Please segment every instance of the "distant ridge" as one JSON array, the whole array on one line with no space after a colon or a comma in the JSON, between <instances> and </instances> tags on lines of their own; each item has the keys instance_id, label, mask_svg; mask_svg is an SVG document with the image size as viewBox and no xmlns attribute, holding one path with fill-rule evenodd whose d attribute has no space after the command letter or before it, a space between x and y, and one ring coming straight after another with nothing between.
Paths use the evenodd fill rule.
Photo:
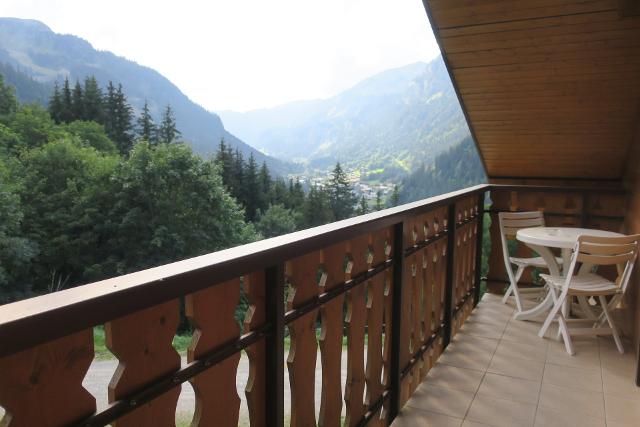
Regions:
<instances>
[{"instance_id":1,"label":"distant ridge","mask_svg":"<svg viewBox=\"0 0 640 427\"><path fill-rule=\"evenodd\" d=\"M290 159L306 164L310 168L326 168L339 161L353 168L391 171L391 175L398 176L415 169L424 163L430 163L438 155L470 134L442 58L438 57L427 64L420 62L382 72L364 80L353 87L329 99L299 101L272 108L256 110L243 113L228 111L218 112L228 129L250 144L273 156Z\"/></svg>"}]
</instances>

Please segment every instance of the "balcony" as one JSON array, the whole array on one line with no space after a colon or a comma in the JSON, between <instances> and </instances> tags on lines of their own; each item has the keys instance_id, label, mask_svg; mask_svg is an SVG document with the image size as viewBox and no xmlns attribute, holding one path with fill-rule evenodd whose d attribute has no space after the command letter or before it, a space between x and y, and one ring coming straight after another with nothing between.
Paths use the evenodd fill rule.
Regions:
<instances>
[{"instance_id":1,"label":"balcony","mask_svg":"<svg viewBox=\"0 0 640 427\"><path fill-rule=\"evenodd\" d=\"M590 188L485 184L394 208L7 305L0 307L0 405L6 412L3 425L16 426L152 426L175 425L181 390L194 389L193 426L280 425L304 426L427 425L459 425L465 420L492 425L547 425L564 421L567 414L556 406L563 395L551 378L561 376L569 387L592 399L570 400L562 409L586 416L593 425L639 423L635 349L619 356L605 339L576 340L577 356L563 354L558 341L536 337L536 323L510 320L514 307L497 303L495 294L505 289L504 269L497 240L497 212L504 210L543 210L548 223L620 230L625 220L627 197L621 189L605 187ZM104 325L107 346L119 363L109 384L101 387L109 402L104 405L82 386L94 357L94 326ZM172 345L182 310L195 329L185 360L181 358ZM250 306L241 329L233 316L243 290ZM634 307L622 304L618 313L623 331L632 334L628 314ZM489 292L481 299L484 275ZM513 418L494 418L499 409ZM483 256L490 270L481 273ZM237 392L237 383L247 384L243 392ZM534 281L530 271L522 279Z\"/></svg>"}]
</instances>

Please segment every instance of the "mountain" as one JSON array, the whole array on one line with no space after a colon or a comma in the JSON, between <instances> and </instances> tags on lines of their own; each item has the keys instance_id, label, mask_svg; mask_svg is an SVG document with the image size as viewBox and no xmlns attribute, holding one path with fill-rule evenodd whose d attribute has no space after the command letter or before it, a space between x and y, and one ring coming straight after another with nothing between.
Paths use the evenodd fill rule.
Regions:
<instances>
[{"instance_id":1,"label":"mountain","mask_svg":"<svg viewBox=\"0 0 640 427\"><path fill-rule=\"evenodd\" d=\"M252 152L258 162L266 161L274 172L281 174L291 170L291 165L265 155L254 149L226 130L220 118L192 101L166 78L156 71L109 52L96 50L87 41L72 35L56 34L44 24L37 21L12 18L0 18L0 63L4 63L3 68L8 64L20 72L28 74L32 79L50 87L54 81L61 81L66 75L73 81L93 74L104 86L109 81L122 84L129 101L136 111L140 111L145 100L149 101L152 114L157 120L166 105L170 104L174 111L178 125L184 139L191 144L195 152L205 156L215 152L222 137L234 148L238 148L247 158ZM19 86L8 74L7 83Z\"/></svg>"},{"instance_id":2,"label":"mountain","mask_svg":"<svg viewBox=\"0 0 640 427\"><path fill-rule=\"evenodd\" d=\"M437 155L470 134L442 58L438 57L427 64L417 63L382 72L333 97L321 100L299 101L273 108L256 110L243 113L224 111L218 112L228 129L253 146L270 155L306 164L309 168L325 168L339 161L351 167L369 170L392 169L411 171L423 163L431 163Z\"/></svg>"},{"instance_id":3,"label":"mountain","mask_svg":"<svg viewBox=\"0 0 640 427\"><path fill-rule=\"evenodd\" d=\"M400 203L406 203L449 192L482 183L487 181L477 150L470 136L465 138L459 143L452 146L446 151L442 152L435 157L433 164L421 166L402 180L401 186Z\"/></svg>"}]
</instances>

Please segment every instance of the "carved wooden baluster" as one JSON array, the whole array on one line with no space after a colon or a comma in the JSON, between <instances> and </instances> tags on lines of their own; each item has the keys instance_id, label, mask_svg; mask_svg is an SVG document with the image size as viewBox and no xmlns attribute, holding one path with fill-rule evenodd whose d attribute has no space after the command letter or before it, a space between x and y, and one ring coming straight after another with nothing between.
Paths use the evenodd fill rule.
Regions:
<instances>
[{"instance_id":1,"label":"carved wooden baluster","mask_svg":"<svg viewBox=\"0 0 640 427\"><path fill-rule=\"evenodd\" d=\"M234 316L240 294L240 279L235 279L216 285L186 296L185 313L196 328L187 354L188 362L192 362L225 343L239 337L239 328ZM239 414L240 402L236 387L236 376L240 356L238 352L200 374L190 381L194 389L196 397L196 405L193 426L237 426Z\"/></svg>"},{"instance_id":2,"label":"carved wooden baluster","mask_svg":"<svg viewBox=\"0 0 640 427\"><path fill-rule=\"evenodd\" d=\"M319 421L319 426L339 426L341 421L342 399L341 364L343 328L343 315L344 295L339 295L320 308L321 323L320 346L322 366L322 391ZM345 267L346 244L342 243L326 249L321 252L322 273L320 281L320 292L325 292L343 284L346 278Z\"/></svg>"},{"instance_id":3,"label":"carved wooden baluster","mask_svg":"<svg viewBox=\"0 0 640 427\"><path fill-rule=\"evenodd\" d=\"M347 294L347 312L345 321L347 325L348 351L347 360L347 377L345 391L346 414L345 425L350 426L356 425L365 413L366 409L364 402L365 375L364 358L364 347L366 314L366 287L364 283L351 289ZM349 259L347 271L350 277L354 277L368 269L367 258L369 247L369 241L368 234L349 241Z\"/></svg>"},{"instance_id":4,"label":"carved wooden baluster","mask_svg":"<svg viewBox=\"0 0 640 427\"><path fill-rule=\"evenodd\" d=\"M318 317L318 309L314 309L290 323L288 327L291 338L291 344L287 360L291 393L291 427L316 425L315 410L315 373L317 357L316 321ZM314 252L287 262L286 272L291 286L287 300L287 310L293 310L300 307L311 300L317 297L319 289L318 282L318 271L321 260L320 252Z\"/></svg>"},{"instance_id":5,"label":"carved wooden baluster","mask_svg":"<svg viewBox=\"0 0 640 427\"><path fill-rule=\"evenodd\" d=\"M412 310L411 314L412 322L411 355L415 354L420 348L424 341L424 336L422 328L423 304L422 262L422 251L417 251L411 256L412 274ZM412 381L410 391L411 395L419 385L421 381L422 360L418 360L414 365L412 369ZM424 222L422 217L415 218L415 243L425 240L424 231Z\"/></svg>"},{"instance_id":6,"label":"carved wooden baluster","mask_svg":"<svg viewBox=\"0 0 640 427\"><path fill-rule=\"evenodd\" d=\"M393 269L388 269L385 274L384 312L384 331L383 354L383 383L387 388L390 384L390 365L391 359L390 352L391 346L392 320L393 276ZM385 257L388 259L394 256L392 251L393 245L393 231L388 231L385 243Z\"/></svg>"},{"instance_id":7,"label":"carved wooden baluster","mask_svg":"<svg viewBox=\"0 0 640 427\"><path fill-rule=\"evenodd\" d=\"M365 402L367 406L371 406L381 397L384 387L382 379L383 367L383 344L382 340L385 303L386 271L375 275L368 283L367 300L367 329L368 335L366 373L366 393ZM371 236L371 249L369 263L373 265L377 265L386 260L385 247L388 231L387 229L378 231ZM383 423L380 417L382 410L378 410L369 425L382 427Z\"/></svg>"},{"instance_id":8,"label":"carved wooden baluster","mask_svg":"<svg viewBox=\"0 0 640 427\"><path fill-rule=\"evenodd\" d=\"M249 374L245 391L251 426L256 427L264 426L266 421L265 402L266 385L265 372L265 357L266 343L264 339L249 346L246 350L249 361ZM256 329L264 324L265 320L265 278L264 271L258 271L244 277L243 285L249 305L244 321L244 329L245 333Z\"/></svg>"},{"instance_id":9,"label":"carved wooden baluster","mask_svg":"<svg viewBox=\"0 0 640 427\"><path fill-rule=\"evenodd\" d=\"M171 344L178 325L180 308L179 299L171 301L128 315L105 324L106 345L118 359L119 363L108 389L109 402L117 401L153 382L180 369L180 357ZM161 396L140 407L113 423L114 427L136 426L174 426L176 407L181 387L177 386Z\"/></svg>"},{"instance_id":10,"label":"carved wooden baluster","mask_svg":"<svg viewBox=\"0 0 640 427\"><path fill-rule=\"evenodd\" d=\"M436 243L437 252L436 274L439 304L439 324L442 324L444 317L444 305L446 282L447 249L447 245L444 239Z\"/></svg>"},{"instance_id":11,"label":"carved wooden baluster","mask_svg":"<svg viewBox=\"0 0 640 427\"><path fill-rule=\"evenodd\" d=\"M81 385L94 356L93 337L93 329L88 329L33 348L0 358L0 404L6 412L0 422L2 427L24 427L39 426L50 427L75 424L94 413L96 408L95 398Z\"/></svg>"}]
</instances>

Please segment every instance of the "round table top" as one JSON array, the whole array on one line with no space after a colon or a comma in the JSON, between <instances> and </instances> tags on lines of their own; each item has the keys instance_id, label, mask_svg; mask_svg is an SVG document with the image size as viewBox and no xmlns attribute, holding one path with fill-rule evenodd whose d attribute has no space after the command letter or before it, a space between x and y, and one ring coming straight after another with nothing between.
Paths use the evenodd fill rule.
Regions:
<instances>
[{"instance_id":1,"label":"round table top","mask_svg":"<svg viewBox=\"0 0 640 427\"><path fill-rule=\"evenodd\" d=\"M591 229L568 227L534 227L522 229L517 231L516 238L520 241L530 244L540 246L569 249L573 248L579 236L584 235L600 237L619 237L624 235L619 233L595 229Z\"/></svg>"}]
</instances>

